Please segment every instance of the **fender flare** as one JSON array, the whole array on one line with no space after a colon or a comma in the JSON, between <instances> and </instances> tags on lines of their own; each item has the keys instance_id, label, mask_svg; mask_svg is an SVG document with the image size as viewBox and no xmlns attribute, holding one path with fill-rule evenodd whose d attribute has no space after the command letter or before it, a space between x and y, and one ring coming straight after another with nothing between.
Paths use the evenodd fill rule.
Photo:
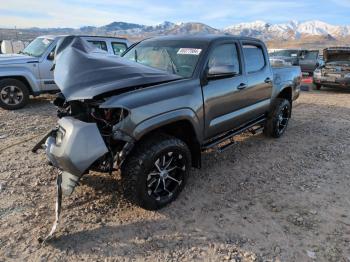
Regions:
<instances>
[{"instance_id":1,"label":"fender flare","mask_svg":"<svg viewBox=\"0 0 350 262\"><path fill-rule=\"evenodd\" d=\"M274 91L273 98L272 100L275 100L278 96L280 94L286 89L289 88L291 88L292 92L292 99L293 97L293 85L294 85L293 81L285 81L279 84L279 86L280 88L277 89L275 93Z\"/></svg>"},{"instance_id":2,"label":"fender flare","mask_svg":"<svg viewBox=\"0 0 350 262\"><path fill-rule=\"evenodd\" d=\"M33 94L40 92L41 89L39 84L36 79L31 73L23 71L24 70L15 70L9 69L11 70L4 70L6 71L1 70L0 73L0 78L14 78L19 77L23 78L27 81L26 85L28 84L29 91L32 95Z\"/></svg>"},{"instance_id":3,"label":"fender flare","mask_svg":"<svg viewBox=\"0 0 350 262\"><path fill-rule=\"evenodd\" d=\"M152 131L163 126L179 121L183 121L184 120L189 122L192 126L195 132L198 142L202 141L202 137L199 119L197 115L192 109L186 108L181 108L183 109L178 109L157 115L147 119L138 124L133 131L132 135L136 140L140 140L143 136Z\"/></svg>"}]
</instances>

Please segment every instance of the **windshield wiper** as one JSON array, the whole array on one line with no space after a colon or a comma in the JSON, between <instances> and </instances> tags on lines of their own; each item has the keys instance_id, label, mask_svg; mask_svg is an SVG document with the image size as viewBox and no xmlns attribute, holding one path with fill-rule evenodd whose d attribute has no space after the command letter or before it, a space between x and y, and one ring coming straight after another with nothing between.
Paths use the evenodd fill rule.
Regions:
<instances>
[{"instance_id":1,"label":"windshield wiper","mask_svg":"<svg viewBox=\"0 0 350 262\"><path fill-rule=\"evenodd\" d=\"M18 53L30 56L33 56L31 53L23 51L21 51Z\"/></svg>"}]
</instances>

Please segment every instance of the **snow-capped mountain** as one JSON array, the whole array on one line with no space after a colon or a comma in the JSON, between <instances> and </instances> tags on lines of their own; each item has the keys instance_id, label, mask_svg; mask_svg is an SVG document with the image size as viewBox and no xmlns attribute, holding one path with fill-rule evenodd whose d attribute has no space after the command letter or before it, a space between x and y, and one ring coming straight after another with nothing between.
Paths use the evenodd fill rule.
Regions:
<instances>
[{"instance_id":1,"label":"snow-capped mountain","mask_svg":"<svg viewBox=\"0 0 350 262\"><path fill-rule=\"evenodd\" d=\"M85 26L78 29L72 28L37 28L21 29L18 35L25 36L25 40L30 40L39 35L52 34L80 34L103 35L124 36L129 38L138 40L143 38L161 35L179 34L183 35L188 34L212 34L227 33L236 35L256 37L265 40L287 40L297 40L297 41L306 39L309 42L317 41L321 43L327 41L347 41L350 37L350 26L343 26L333 25L320 21L307 21L305 22L291 21L285 23L273 24L258 20L254 22L234 24L223 29L217 29L205 24L196 22L181 22L175 23L167 21L156 25L147 25L124 22L120 21L111 23L100 27L92 26ZM9 39L17 37L10 29L0 29L3 36L8 35Z\"/></svg>"},{"instance_id":2,"label":"snow-capped mountain","mask_svg":"<svg viewBox=\"0 0 350 262\"><path fill-rule=\"evenodd\" d=\"M213 28L207 25L202 23L197 23L191 22L189 23L180 23L175 26L170 30L165 32L164 33L168 35L175 34L173 35L193 34L215 34L220 33L220 30Z\"/></svg>"},{"instance_id":3,"label":"snow-capped mountain","mask_svg":"<svg viewBox=\"0 0 350 262\"><path fill-rule=\"evenodd\" d=\"M310 21L308 22L300 23L297 29L299 33L301 33L313 35L331 35L335 37L338 36L346 36L350 34L350 27L348 26L339 26L331 25L321 21Z\"/></svg>"},{"instance_id":4,"label":"snow-capped mountain","mask_svg":"<svg viewBox=\"0 0 350 262\"><path fill-rule=\"evenodd\" d=\"M291 21L286 23L276 24L270 24L263 21L256 21L249 23L242 23L233 25L225 28L224 31L228 33L239 35L249 36L256 37L261 37L265 39L275 39L273 38L291 39L289 38L297 39L303 36L330 36L334 38L342 37L350 35L350 26L339 26L328 24L324 22L320 21L309 21L303 22Z\"/></svg>"}]
</instances>

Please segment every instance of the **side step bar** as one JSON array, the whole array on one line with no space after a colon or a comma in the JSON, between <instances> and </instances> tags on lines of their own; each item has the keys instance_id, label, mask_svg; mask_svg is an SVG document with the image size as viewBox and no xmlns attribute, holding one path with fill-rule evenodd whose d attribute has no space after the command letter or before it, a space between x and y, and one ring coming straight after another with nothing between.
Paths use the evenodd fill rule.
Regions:
<instances>
[{"instance_id":1,"label":"side step bar","mask_svg":"<svg viewBox=\"0 0 350 262\"><path fill-rule=\"evenodd\" d=\"M252 129L254 127L254 126L261 125L266 121L266 117L262 117L247 124L239 128L231 130L213 139L207 143L202 147L202 151L204 151L217 145L231 138L248 130L251 129L251 131L254 135L259 130L263 128L263 127L256 128L256 129ZM235 143L232 139L229 143L219 148L220 153L229 147Z\"/></svg>"}]
</instances>

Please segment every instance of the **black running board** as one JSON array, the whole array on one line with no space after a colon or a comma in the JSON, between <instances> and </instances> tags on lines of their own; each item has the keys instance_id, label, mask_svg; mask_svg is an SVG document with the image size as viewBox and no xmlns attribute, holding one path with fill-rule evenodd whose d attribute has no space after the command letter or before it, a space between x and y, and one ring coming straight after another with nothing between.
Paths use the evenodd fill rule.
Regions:
<instances>
[{"instance_id":1,"label":"black running board","mask_svg":"<svg viewBox=\"0 0 350 262\"><path fill-rule=\"evenodd\" d=\"M212 139L206 143L202 146L202 151L204 151L216 146L221 143L229 139L246 131L254 127L254 126L261 125L266 122L266 118L265 116L257 119L253 121L247 123L247 124L240 127L236 129L231 130L227 132ZM219 147L219 151L222 151L234 144L234 141L230 141L229 143L221 147ZM257 128L259 129L254 129L254 132L258 132L257 131L262 128Z\"/></svg>"}]
</instances>

